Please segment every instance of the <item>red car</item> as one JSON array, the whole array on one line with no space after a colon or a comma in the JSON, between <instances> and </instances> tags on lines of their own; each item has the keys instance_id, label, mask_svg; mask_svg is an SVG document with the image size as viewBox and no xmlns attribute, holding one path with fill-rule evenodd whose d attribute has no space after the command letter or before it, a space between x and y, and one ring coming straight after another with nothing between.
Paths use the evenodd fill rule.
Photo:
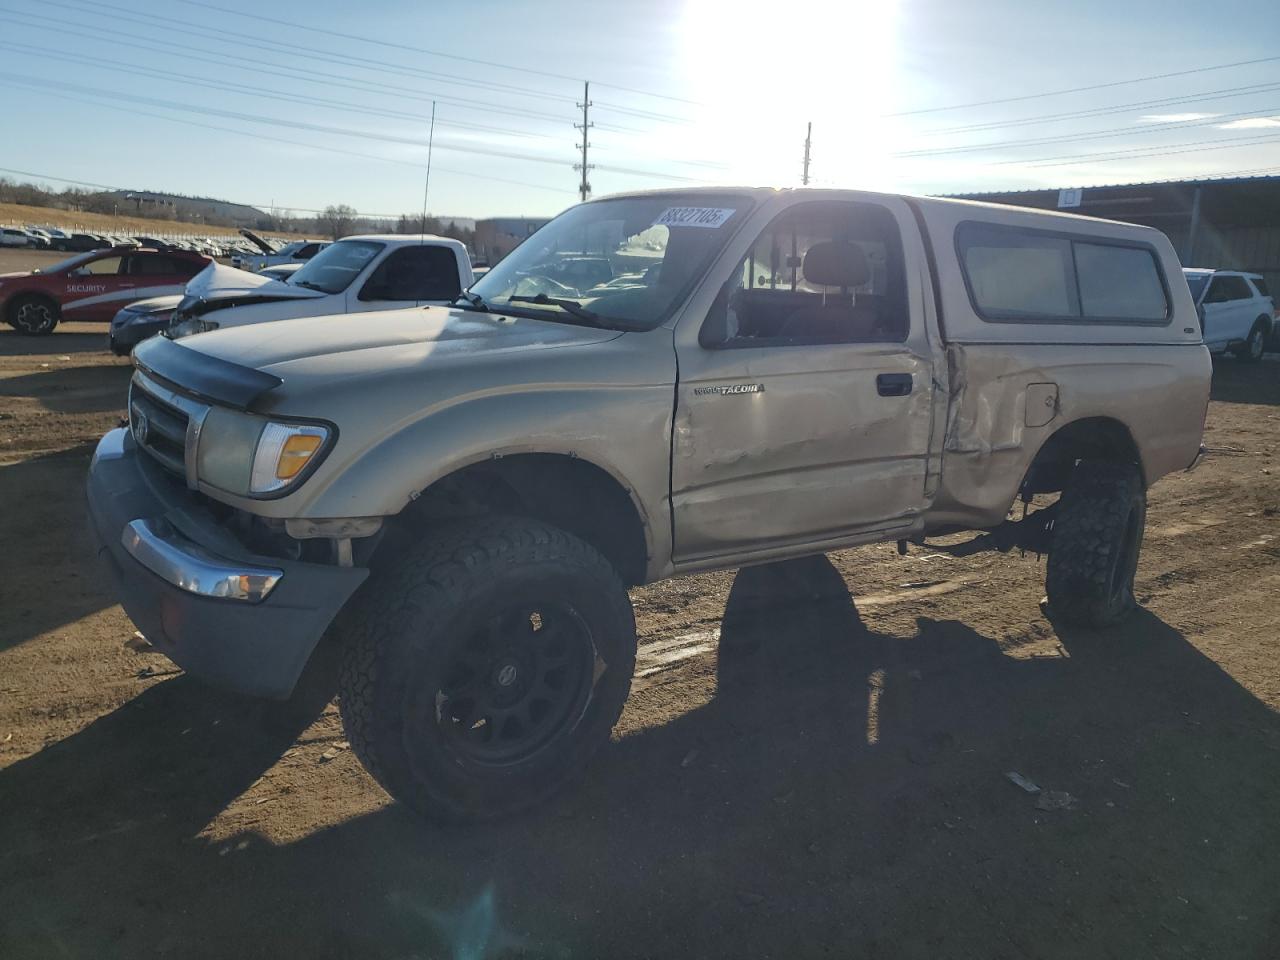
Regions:
<instances>
[{"instance_id":1,"label":"red car","mask_svg":"<svg viewBox=\"0 0 1280 960\"><path fill-rule=\"evenodd\" d=\"M182 293L188 281L212 262L209 257L184 251L163 251L134 247L117 247L78 255L44 270L0 275L0 316L21 333L38 335L51 333L61 320L109 322L122 306L139 299Z\"/></svg>"}]
</instances>

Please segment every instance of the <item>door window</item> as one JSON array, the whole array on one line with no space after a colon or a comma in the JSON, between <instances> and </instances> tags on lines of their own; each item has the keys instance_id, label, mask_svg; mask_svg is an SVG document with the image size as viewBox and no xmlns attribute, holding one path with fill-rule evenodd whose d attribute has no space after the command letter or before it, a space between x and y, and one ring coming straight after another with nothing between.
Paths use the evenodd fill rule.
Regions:
<instances>
[{"instance_id":1,"label":"door window","mask_svg":"<svg viewBox=\"0 0 1280 960\"><path fill-rule=\"evenodd\" d=\"M114 275L121 272L122 257L114 256L89 261L75 271L78 275Z\"/></svg>"},{"instance_id":2,"label":"door window","mask_svg":"<svg viewBox=\"0 0 1280 960\"><path fill-rule=\"evenodd\" d=\"M801 203L780 214L759 236L721 290L701 330L700 341L706 347L739 347L868 342L902 342L910 331L901 239L895 218L886 207L858 202L822 203Z\"/></svg>"},{"instance_id":3,"label":"door window","mask_svg":"<svg viewBox=\"0 0 1280 960\"><path fill-rule=\"evenodd\" d=\"M386 300L404 301L453 300L461 291L456 257L451 249L435 246L424 245L405 247L394 251L378 266L360 291L360 301Z\"/></svg>"}]
</instances>

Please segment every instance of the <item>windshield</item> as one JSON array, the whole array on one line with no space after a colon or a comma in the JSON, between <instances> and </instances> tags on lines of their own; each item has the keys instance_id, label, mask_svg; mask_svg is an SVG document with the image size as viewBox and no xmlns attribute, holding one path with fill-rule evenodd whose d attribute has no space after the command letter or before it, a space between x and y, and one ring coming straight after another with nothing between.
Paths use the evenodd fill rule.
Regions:
<instances>
[{"instance_id":1,"label":"windshield","mask_svg":"<svg viewBox=\"0 0 1280 960\"><path fill-rule=\"evenodd\" d=\"M718 253L753 203L748 197L679 193L596 201L576 206L545 225L470 287L489 307L521 315L579 322L588 317L606 326L611 321L629 328L651 329L665 320Z\"/></svg>"},{"instance_id":2,"label":"windshield","mask_svg":"<svg viewBox=\"0 0 1280 960\"><path fill-rule=\"evenodd\" d=\"M1184 273L1187 281L1193 301L1198 301L1205 287L1211 276L1209 273L1194 274L1190 273Z\"/></svg>"},{"instance_id":3,"label":"windshield","mask_svg":"<svg viewBox=\"0 0 1280 960\"><path fill-rule=\"evenodd\" d=\"M319 252L294 273L289 280L290 284L317 290L330 294L338 293L346 289L377 254L384 248L385 244L376 242L355 240L343 240L332 244Z\"/></svg>"}]
</instances>

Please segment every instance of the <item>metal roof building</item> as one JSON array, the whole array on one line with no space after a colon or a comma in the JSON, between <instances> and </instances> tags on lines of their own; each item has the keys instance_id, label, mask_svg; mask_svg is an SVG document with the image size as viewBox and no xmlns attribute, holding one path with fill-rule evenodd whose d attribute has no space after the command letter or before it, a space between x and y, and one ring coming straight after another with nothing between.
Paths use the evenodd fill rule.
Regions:
<instances>
[{"instance_id":1,"label":"metal roof building","mask_svg":"<svg viewBox=\"0 0 1280 960\"><path fill-rule=\"evenodd\" d=\"M959 198L1061 211L1147 225L1161 230L1170 238L1184 265L1244 270L1264 275L1273 288L1280 287L1280 176L1256 176L1037 190L958 194Z\"/></svg>"}]
</instances>

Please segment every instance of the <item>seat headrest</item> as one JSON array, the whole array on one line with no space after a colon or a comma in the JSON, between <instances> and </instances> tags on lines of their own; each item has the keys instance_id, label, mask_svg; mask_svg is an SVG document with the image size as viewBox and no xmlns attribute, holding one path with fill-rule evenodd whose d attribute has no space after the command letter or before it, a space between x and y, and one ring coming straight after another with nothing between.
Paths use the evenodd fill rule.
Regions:
<instances>
[{"instance_id":1,"label":"seat headrest","mask_svg":"<svg viewBox=\"0 0 1280 960\"><path fill-rule=\"evenodd\" d=\"M870 270L865 253L860 246L845 242L828 241L815 244L805 253L802 268L804 278L812 284L845 288L860 286L870 280Z\"/></svg>"}]
</instances>

